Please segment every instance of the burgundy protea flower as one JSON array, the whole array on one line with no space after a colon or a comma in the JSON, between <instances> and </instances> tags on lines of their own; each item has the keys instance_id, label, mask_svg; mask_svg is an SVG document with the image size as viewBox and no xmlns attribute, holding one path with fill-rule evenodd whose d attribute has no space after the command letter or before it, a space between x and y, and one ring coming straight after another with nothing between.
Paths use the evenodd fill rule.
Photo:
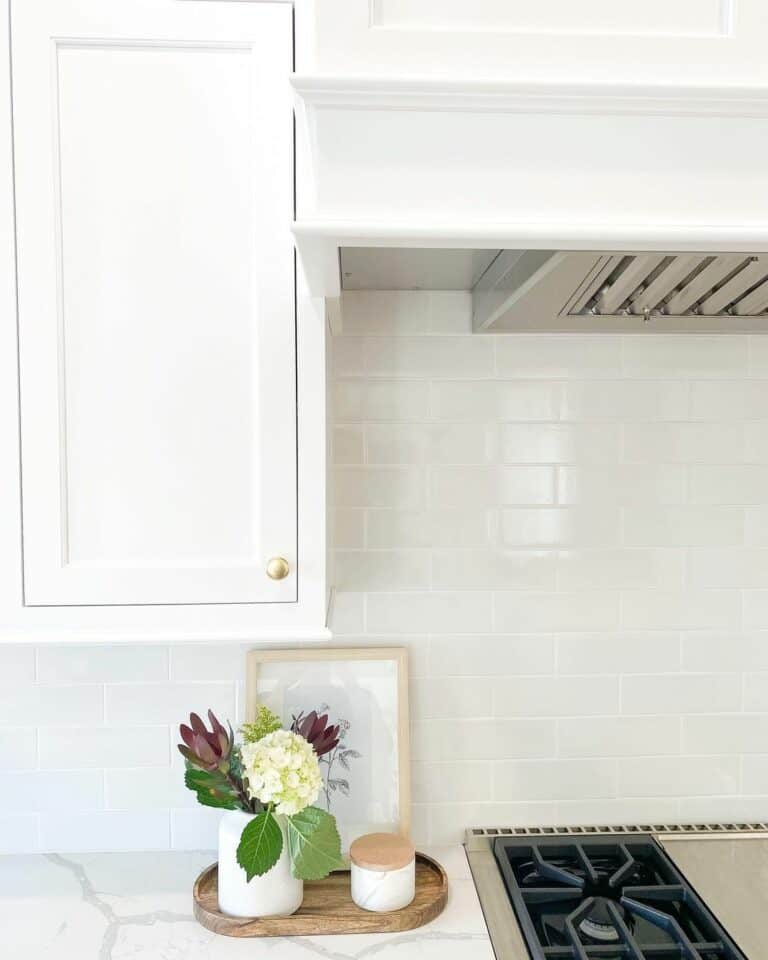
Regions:
<instances>
[{"instance_id":1,"label":"burgundy protea flower","mask_svg":"<svg viewBox=\"0 0 768 960\"><path fill-rule=\"evenodd\" d=\"M339 725L328 725L328 714L319 715L314 710L305 716L302 711L298 717L293 717L292 731L306 739L313 747L318 757L328 753L336 747L339 741Z\"/></svg>"},{"instance_id":2,"label":"burgundy protea flower","mask_svg":"<svg viewBox=\"0 0 768 960\"><path fill-rule=\"evenodd\" d=\"M187 761L194 766L207 771L216 771L228 766L233 744L233 735L230 727L229 734L210 709L208 715L212 731L208 731L202 719L195 713L190 713L190 726L181 723L179 730L184 744L178 744L178 748Z\"/></svg>"}]
</instances>

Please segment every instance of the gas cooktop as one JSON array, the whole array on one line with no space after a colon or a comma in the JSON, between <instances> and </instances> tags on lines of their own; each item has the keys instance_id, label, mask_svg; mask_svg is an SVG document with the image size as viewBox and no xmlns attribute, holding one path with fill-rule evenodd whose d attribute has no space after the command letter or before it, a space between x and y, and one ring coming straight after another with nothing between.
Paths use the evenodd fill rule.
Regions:
<instances>
[{"instance_id":1,"label":"gas cooktop","mask_svg":"<svg viewBox=\"0 0 768 960\"><path fill-rule=\"evenodd\" d=\"M748 960L651 835L627 835L595 836L578 840L567 837L543 837L539 838L495 837L492 848L532 960L721 960Z\"/></svg>"}]
</instances>

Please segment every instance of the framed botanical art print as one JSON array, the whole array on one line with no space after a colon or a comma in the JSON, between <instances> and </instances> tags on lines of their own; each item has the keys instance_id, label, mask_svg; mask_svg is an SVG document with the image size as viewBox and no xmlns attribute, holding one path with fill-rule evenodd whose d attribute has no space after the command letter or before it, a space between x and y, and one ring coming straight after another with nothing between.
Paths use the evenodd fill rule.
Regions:
<instances>
[{"instance_id":1,"label":"framed botanical art print","mask_svg":"<svg viewBox=\"0 0 768 960\"><path fill-rule=\"evenodd\" d=\"M288 729L295 722L300 724L314 713L319 717L327 716L327 724L338 728L333 739L339 741L319 758L324 787L315 804L335 815L345 853L356 837L373 832L400 832L407 835L410 829L410 774L407 649L403 648L367 648L311 649L253 650L247 654L247 688L246 721L252 721L261 703L278 715Z\"/></svg>"}]
</instances>

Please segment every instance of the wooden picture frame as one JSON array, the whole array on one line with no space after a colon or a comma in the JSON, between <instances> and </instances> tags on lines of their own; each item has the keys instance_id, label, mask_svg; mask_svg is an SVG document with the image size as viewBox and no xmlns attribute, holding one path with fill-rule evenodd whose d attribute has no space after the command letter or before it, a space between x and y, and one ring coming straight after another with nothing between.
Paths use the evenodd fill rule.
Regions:
<instances>
[{"instance_id":1,"label":"wooden picture frame","mask_svg":"<svg viewBox=\"0 0 768 960\"><path fill-rule=\"evenodd\" d=\"M410 752L408 686L408 650L403 647L371 647L367 648L339 648L257 649L249 651L246 658L246 723L254 720L259 704L263 703L278 714L287 726L291 720L290 704L298 703L302 710L318 709L329 702L329 722L337 722L331 702L333 691L348 690L343 675L356 674L365 680L365 663L371 664L371 676L377 675L371 685L381 690L392 685L384 699L391 708L394 697L396 716L383 726L396 735L396 745L392 751L396 766L396 788L388 781L387 770L382 767L386 760L382 755L356 758L357 750L349 751L348 769L354 770L354 763L376 764L376 775L390 783L390 793L397 796L397 817L391 821L385 819L378 828L385 832L398 832L409 837L411 824L410 795ZM345 853L353 837L340 814L336 813ZM324 774L326 786L324 792L330 811L333 798L329 792L331 765ZM324 677L327 681L328 701L318 694L318 689L323 690ZM376 832L377 821L373 819L362 832ZM345 796L349 797L350 783L343 779ZM307 688L306 701L302 700L301 685ZM375 727L369 716L369 730ZM369 688L364 696L372 698ZM339 797L341 805L349 805ZM288 686L287 677L293 678Z\"/></svg>"}]
</instances>

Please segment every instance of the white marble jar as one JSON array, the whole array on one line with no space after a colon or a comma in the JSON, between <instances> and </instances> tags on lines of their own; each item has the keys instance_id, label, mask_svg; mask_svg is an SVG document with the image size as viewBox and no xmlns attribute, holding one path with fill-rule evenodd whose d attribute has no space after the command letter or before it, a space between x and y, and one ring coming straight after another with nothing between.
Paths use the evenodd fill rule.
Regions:
<instances>
[{"instance_id":1,"label":"white marble jar","mask_svg":"<svg viewBox=\"0 0 768 960\"><path fill-rule=\"evenodd\" d=\"M353 901L361 908L375 912L390 912L405 908L415 897L415 851L412 843L403 837L392 834L371 834L360 838L352 843L350 850L351 872L351 892Z\"/></svg>"},{"instance_id":2,"label":"white marble jar","mask_svg":"<svg viewBox=\"0 0 768 960\"><path fill-rule=\"evenodd\" d=\"M292 876L284 818L275 817L283 833L283 849L278 862L263 876L254 877L248 883L245 871L237 862L236 853L244 829L254 816L238 810L224 812L219 827L218 895L220 912L231 916L249 918L289 916L300 907L303 897L303 881Z\"/></svg>"}]
</instances>

